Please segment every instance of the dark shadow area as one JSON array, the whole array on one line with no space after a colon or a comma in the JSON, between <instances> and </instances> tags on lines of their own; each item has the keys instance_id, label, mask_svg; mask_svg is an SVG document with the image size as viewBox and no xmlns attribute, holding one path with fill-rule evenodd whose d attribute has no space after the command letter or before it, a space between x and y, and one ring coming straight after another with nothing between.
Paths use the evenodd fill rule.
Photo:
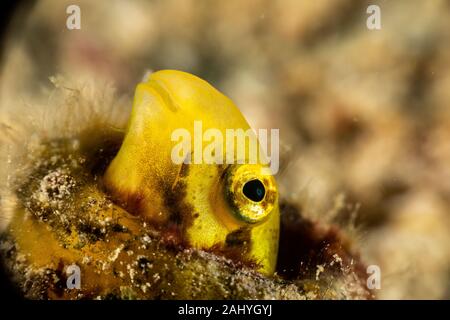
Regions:
<instances>
[{"instance_id":1,"label":"dark shadow area","mask_svg":"<svg viewBox=\"0 0 450 320\"><path fill-rule=\"evenodd\" d=\"M22 21L25 21L25 17L35 3L35 0L2 0L0 3L0 62L2 60L6 43L8 32L10 28L14 23L14 22L19 23Z\"/></svg>"}]
</instances>

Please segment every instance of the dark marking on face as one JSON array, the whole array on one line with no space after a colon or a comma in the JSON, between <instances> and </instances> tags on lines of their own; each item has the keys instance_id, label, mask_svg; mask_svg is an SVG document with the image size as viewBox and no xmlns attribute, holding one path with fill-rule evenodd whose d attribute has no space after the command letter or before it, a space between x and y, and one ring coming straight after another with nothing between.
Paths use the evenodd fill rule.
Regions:
<instances>
[{"instance_id":1,"label":"dark marking on face","mask_svg":"<svg viewBox=\"0 0 450 320\"><path fill-rule=\"evenodd\" d=\"M230 165L222 164L218 164L216 165L219 179L223 184L223 182L225 179L226 174L227 170Z\"/></svg>"},{"instance_id":2,"label":"dark marking on face","mask_svg":"<svg viewBox=\"0 0 450 320\"><path fill-rule=\"evenodd\" d=\"M180 180L174 188L164 188L163 197L163 201L165 208L167 208L169 215L169 222L181 226L187 222L191 220L191 218L194 214L193 209L191 205L186 203L185 200L187 194L186 189L186 184Z\"/></svg>"},{"instance_id":3,"label":"dark marking on face","mask_svg":"<svg viewBox=\"0 0 450 320\"><path fill-rule=\"evenodd\" d=\"M250 240L251 240L250 233L250 229L246 228L241 228L237 230L232 232L227 235L225 243L226 243L226 247L246 246L246 249L250 249L247 247L251 245Z\"/></svg>"},{"instance_id":4,"label":"dark marking on face","mask_svg":"<svg viewBox=\"0 0 450 320\"><path fill-rule=\"evenodd\" d=\"M243 227L228 234L224 244L216 244L210 248L205 248L204 250L215 254L223 256L232 261L239 266L245 266L254 269L260 268L257 262L250 259L248 254L251 250L252 243L251 242L251 229L247 227Z\"/></svg>"},{"instance_id":5,"label":"dark marking on face","mask_svg":"<svg viewBox=\"0 0 450 320\"><path fill-rule=\"evenodd\" d=\"M187 230L192 224L196 214L192 205L186 202L187 190L187 186L184 179L189 173L189 165L182 163L176 184L174 185L166 181L161 181L163 201L164 206L168 212L168 217L167 225L162 229L171 230L172 237L174 242L180 244L187 244Z\"/></svg>"}]
</instances>

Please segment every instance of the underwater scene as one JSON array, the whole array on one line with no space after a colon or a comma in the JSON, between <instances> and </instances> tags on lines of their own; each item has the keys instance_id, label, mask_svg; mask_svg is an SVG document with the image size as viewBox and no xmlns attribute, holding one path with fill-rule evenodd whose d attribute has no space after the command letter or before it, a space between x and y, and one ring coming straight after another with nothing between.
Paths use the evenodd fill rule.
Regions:
<instances>
[{"instance_id":1,"label":"underwater scene","mask_svg":"<svg viewBox=\"0 0 450 320\"><path fill-rule=\"evenodd\" d=\"M23 299L40 300L397 300L450 299L450 1L440 0L363 0L208 1L194 0L39 1L6 1L0 25L0 253L3 293ZM246 314L269 313L265 304L249 308ZM202 311L186 307L179 314Z\"/></svg>"}]
</instances>

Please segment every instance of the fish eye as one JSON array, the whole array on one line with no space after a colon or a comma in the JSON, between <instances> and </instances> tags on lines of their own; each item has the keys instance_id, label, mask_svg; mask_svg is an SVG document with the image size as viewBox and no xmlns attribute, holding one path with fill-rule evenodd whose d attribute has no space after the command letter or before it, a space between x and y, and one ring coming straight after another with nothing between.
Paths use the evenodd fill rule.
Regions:
<instances>
[{"instance_id":1,"label":"fish eye","mask_svg":"<svg viewBox=\"0 0 450 320\"><path fill-rule=\"evenodd\" d=\"M260 180L256 179L254 179L245 183L243 187L243 192L246 197L251 200L255 202L259 202L262 201L265 195L265 188L263 184Z\"/></svg>"},{"instance_id":2,"label":"fish eye","mask_svg":"<svg viewBox=\"0 0 450 320\"><path fill-rule=\"evenodd\" d=\"M264 221L268 218L278 199L278 194L274 176L265 174L264 167L259 165L245 164L246 165L232 166L226 170L225 189L225 196L233 214L239 221L251 224L259 223Z\"/></svg>"}]
</instances>

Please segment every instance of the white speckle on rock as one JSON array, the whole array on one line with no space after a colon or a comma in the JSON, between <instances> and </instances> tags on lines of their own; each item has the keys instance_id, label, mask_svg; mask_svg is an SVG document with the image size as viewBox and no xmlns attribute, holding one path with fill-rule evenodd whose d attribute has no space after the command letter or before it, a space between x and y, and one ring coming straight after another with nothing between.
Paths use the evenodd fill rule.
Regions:
<instances>
[{"instance_id":1,"label":"white speckle on rock","mask_svg":"<svg viewBox=\"0 0 450 320\"><path fill-rule=\"evenodd\" d=\"M316 279L318 282L321 273L324 272L324 266L322 265L317 265L316 275Z\"/></svg>"}]
</instances>

